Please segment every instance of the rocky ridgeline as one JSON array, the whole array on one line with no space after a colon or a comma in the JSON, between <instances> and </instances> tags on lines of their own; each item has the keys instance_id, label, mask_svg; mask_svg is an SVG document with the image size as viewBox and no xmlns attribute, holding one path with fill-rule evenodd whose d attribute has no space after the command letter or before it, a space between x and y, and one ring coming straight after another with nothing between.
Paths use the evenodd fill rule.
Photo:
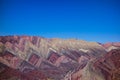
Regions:
<instances>
[{"instance_id":1,"label":"rocky ridgeline","mask_svg":"<svg viewBox=\"0 0 120 80\"><path fill-rule=\"evenodd\" d=\"M69 39L65 40L56 38L52 39L47 39L42 37L30 36L1 36L0 39L0 80L118 80L120 79L119 74L120 76L120 64L119 66L120 58L120 52L119 45L120 43L112 43L111 46L106 46L106 44L99 44L95 42L89 42L81 40ZM112 48L109 47L113 46L112 47Z\"/></svg>"}]
</instances>

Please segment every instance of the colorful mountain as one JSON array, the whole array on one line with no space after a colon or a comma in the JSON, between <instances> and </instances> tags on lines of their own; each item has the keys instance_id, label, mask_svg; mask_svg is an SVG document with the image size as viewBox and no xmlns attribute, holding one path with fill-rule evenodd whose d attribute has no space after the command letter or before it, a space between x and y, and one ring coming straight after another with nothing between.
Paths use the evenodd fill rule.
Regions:
<instances>
[{"instance_id":1,"label":"colorful mountain","mask_svg":"<svg viewBox=\"0 0 120 80\"><path fill-rule=\"evenodd\" d=\"M69 39L61 39L55 38L49 39L41 37L33 36L0 36L0 80L120 80L120 42L102 44L95 42L88 42L83 40Z\"/></svg>"}]
</instances>

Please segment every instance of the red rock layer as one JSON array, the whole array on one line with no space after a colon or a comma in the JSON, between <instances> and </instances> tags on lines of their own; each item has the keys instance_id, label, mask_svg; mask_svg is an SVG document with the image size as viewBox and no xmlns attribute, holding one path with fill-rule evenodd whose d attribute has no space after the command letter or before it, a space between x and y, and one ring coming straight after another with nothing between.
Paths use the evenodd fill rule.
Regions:
<instances>
[{"instance_id":1,"label":"red rock layer","mask_svg":"<svg viewBox=\"0 0 120 80\"><path fill-rule=\"evenodd\" d=\"M96 62L95 62L94 66L95 64L95 68L99 68L100 69L102 74L104 75L105 79L106 80L120 80L120 49L117 49L113 50L109 52L105 55L103 55L105 56L101 58Z\"/></svg>"}]
</instances>

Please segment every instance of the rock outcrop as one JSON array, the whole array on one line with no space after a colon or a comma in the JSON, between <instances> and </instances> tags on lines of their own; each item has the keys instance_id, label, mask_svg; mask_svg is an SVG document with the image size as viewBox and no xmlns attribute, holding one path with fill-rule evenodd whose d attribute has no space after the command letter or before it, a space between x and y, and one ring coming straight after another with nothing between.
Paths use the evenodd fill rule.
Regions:
<instances>
[{"instance_id":1,"label":"rock outcrop","mask_svg":"<svg viewBox=\"0 0 120 80\"><path fill-rule=\"evenodd\" d=\"M1 36L0 39L0 80L118 80L120 79L119 74L120 76L120 64L119 66L120 59L119 61L120 55L120 50L118 45L116 49L113 48L110 50L107 49L109 48L104 45L106 44L99 44L96 42L89 42L81 40L70 39L66 40L54 38L55 39L47 39L42 37L30 36ZM112 45L115 46L116 48L116 45Z\"/></svg>"}]
</instances>

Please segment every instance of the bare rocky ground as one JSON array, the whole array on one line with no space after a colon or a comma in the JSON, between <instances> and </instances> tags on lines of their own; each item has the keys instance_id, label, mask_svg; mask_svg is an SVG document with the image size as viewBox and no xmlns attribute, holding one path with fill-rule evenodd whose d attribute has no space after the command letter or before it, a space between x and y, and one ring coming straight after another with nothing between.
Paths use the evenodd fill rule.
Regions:
<instances>
[{"instance_id":1,"label":"bare rocky ground","mask_svg":"<svg viewBox=\"0 0 120 80\"><path fill-rule=\"evenodd\" d=\"M83 40L67 39L67 40L55 38L53 39L47 39L42 37L32 36L0 36L0 80L120 80L120 42L102 44L95 42L88 42Z\"/></svg>"}]
</instances>

